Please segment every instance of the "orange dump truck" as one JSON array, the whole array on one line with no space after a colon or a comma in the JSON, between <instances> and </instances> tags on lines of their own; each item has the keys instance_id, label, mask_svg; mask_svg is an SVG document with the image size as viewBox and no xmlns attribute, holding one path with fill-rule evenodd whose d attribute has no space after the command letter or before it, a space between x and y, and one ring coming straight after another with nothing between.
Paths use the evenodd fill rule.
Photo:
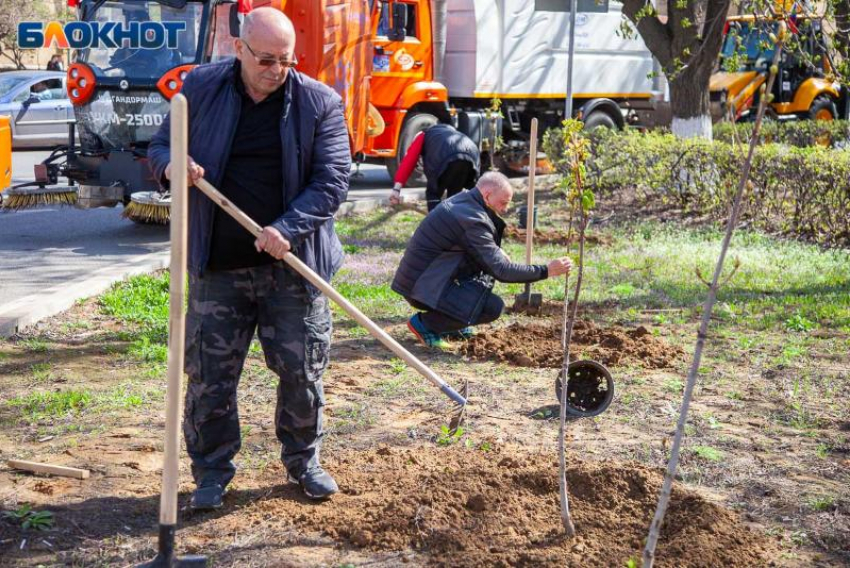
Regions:
<instances>
[{"instance_id":1,"label":"orange dump truck","mask_svg":"<svg viewBox=\"0 0 850 568\"><path fill-rule=\"evenodd\" d=\"M369 7L365 0L254 0L253 7L270 6L280 9L294 22L297 36L296 51L299 64L297 69L331 87L343 98L353 154L361 152L366 145L370 79L372 64L372 28Z\"/></svg>"}]
</instances>

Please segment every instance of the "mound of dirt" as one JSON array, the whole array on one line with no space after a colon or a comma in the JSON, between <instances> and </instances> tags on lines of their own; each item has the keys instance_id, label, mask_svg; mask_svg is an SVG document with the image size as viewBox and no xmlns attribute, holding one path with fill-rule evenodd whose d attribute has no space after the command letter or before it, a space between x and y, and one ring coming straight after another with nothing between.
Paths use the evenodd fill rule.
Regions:
<instances>
[{"instance_id":1,"label":"mound of dirt","mask_svg":"<svg viewBox=\"0 0 850 568\"><path fill-rule=\"evenodd\" d=\"M552 244L565 245L578 242L578 236L574 233L571 239L569 235L568 231L535 229L533 242L536 244ZM505 230L504 237L511 240L525 243L526 237L526 229L521 229L514 226L508 226ZM585 239L586 244L609 244L611 239L600 235L586 234Z\"/></svg>"},{"instance_id":2,"label":"mound of dirt","mask_svg":"<svg viewBox=\"0 0 850 568\"><path fill-rule=\"evenodd\" d=\"M607 365L616 365L634 362L648 368L670 368L684 355L680 348L668 344L662 339L654 336L643 326L632 329L619 326L599 327L589 320L578 320L574 326L571 345L571 360L591 359ZM525 367L562 368L563 352L561 345L561 324L551 321L538 323L513 323L506 327L484 331L461 345L460 351L470 357L480 360L495 360Z\"/></svg>"},{"instance_id":3,"label":"mound of dirt","mask_svg":"<svg viewBox=\"0 0 850 568\"><path fill-rule=\"evenodd\" d=\"M660 473L642 466L607 463L597 464L573 463L568 471L572 515L578 536L568 541L561 535L556 456L503 451L484 452L459 449L401 449L384 447L374 451L351 454L331 467L344 492L321 506L305 508L303 504L278 495L262 500L249 510L257 523L292 523L300 530L314 530L364 549L379 551L415 550L428 555L430 564L444 567L570 566L597 567L623 566L630 557L639 558L643 539L652 518L662 478ZM733 513L708 502L695 494L675 488L658 548L656 567L723 566L727 568L765 566L771 547L766 538L746 528Z\"/></svg>"}]
</instances>

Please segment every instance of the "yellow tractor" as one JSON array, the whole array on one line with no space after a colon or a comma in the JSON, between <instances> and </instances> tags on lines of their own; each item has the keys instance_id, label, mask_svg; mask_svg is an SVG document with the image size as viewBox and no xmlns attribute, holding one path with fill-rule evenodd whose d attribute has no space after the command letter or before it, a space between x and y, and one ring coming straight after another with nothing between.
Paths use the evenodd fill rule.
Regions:
<instances>
[{"instance_id":1,"label":"yellow tractor","mask_svg":"<svg viewBox=\"0 0 850 568\"><path fill-rule=\"evenodd\" d=\"M775 32L781 19L786 22L794 40L781 52L778 75L773 88L774 97L768 108L769 116L779 119L833 120L847 117L846 90L835 80L831 61L825 45L822 19L813 17L785 16L766 17L743 15L728 18L719 63L720 70L712 75L710 83L711 110L714 120L742 121L754 118L760 95L760 88L766 81L775 48L769 36Z\"/></svg>"}]
</instances>

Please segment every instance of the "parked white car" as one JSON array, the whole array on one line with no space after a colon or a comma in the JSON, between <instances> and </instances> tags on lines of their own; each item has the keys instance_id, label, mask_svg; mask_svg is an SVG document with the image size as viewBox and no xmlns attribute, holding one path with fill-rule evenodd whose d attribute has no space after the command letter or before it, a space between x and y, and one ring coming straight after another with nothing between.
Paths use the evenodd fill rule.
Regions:
<instances>
[{"instance_id":1,"label":"parked white car","mask_svg":"<svg viewBox=\"0 0 850 568\"><path fill-rule=\"evenodd\" d=\"M68 143L68 123L75 120L73 106L66 91L66 74L62 72L25 70L0 73L0 115L11 115L12 143L14 149L55 146Z\"/></svg>"}]
</instances>

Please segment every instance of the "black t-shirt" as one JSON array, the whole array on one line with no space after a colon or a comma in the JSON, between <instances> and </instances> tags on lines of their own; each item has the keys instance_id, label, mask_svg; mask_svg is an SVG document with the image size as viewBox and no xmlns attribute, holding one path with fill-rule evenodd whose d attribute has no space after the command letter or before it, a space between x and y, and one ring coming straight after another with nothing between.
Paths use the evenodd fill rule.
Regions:
<instances>
[{"instance_id":1,"label":"black t-shirt","mask_svg":"<svg viewBox=\"0 0 850 568\"><path fill-rule=\"evenodd\" d=\"M287 90L291 81L287 80L279 89L257 104L247 95L238 64L236 70L236 88L242 99L240 115L220 190L233 203L261 226L265 227L279 218L284 213L282 162L282 146L280 134L280 122ZM275 262L274 258L265 252L257 252L254 246L255 237L217 206L214 219L209 266L210 270L225 270L258 266Z\"/></svg>"}]
</instances>

